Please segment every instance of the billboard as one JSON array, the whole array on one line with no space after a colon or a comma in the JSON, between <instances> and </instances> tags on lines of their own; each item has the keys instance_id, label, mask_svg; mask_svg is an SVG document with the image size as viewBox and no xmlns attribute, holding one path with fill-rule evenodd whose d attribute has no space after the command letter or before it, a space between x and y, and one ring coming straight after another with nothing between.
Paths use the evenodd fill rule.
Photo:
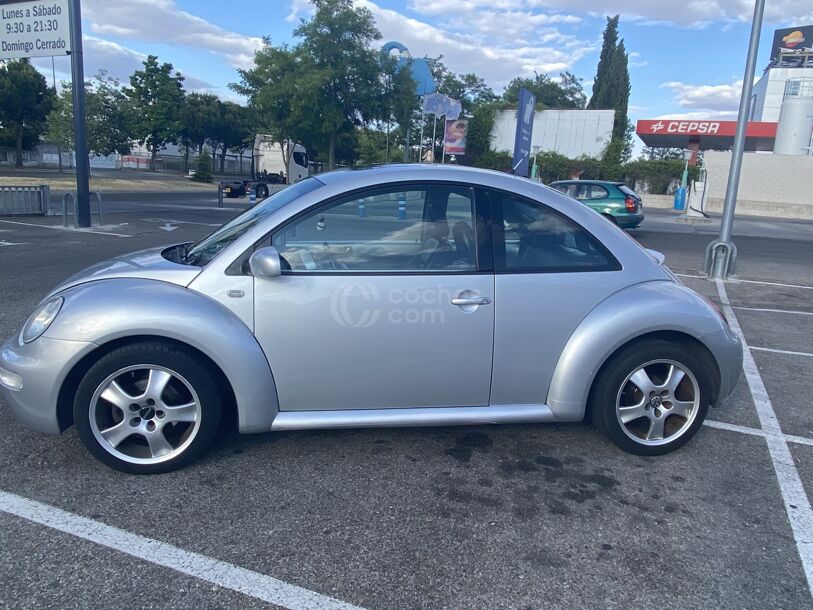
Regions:
<instances>
[{"instance_id":1,"label":"billboard","mask_svg":"<svg viewBox=\"0 0 813 610\"><path fill-rule=\"evenodd\" d=\"M519 103L517 113L517 120L514 150L512 166L514 174L521 176L528 176L528 171L534 120L535 104L536 100L535 97L529 90L522 88L519 95Z\"/></svg>"},{"instance_id":2,"label":"billboard","mask_svg":"<svg viewBox=\"0 0 813 610\"><path fill-rule=\"evenodd\" d=\"M468 119L456 119L454 120L447 120L445 124L444 149L444 154L453 155L465 155L466 141L468 126Z\"/></svg>"},{"instance_id":3,"label":"billboard","mask_svg":"<svg viewBox=\"0 0 813 610\"><path fill-rule=\"evenodd\" d=\"M35 57L64 55L70 53L70 25L68 0L46 0L48 1L6 2L0 3L0 59L6 60Z\"/></svg>"},{"instance_id":4,"label":"billboard","mask_svg":"<svg viewBox=\"0 0 813 610\"><path fill-rule=\"evenodd\" d=\"M813 25L802 26L786 28L775 30L771 53L771 59L776 60L779 56L780 50L799 51L806 48L808 49L813 48Z\"/></svg>"}]
</instances>

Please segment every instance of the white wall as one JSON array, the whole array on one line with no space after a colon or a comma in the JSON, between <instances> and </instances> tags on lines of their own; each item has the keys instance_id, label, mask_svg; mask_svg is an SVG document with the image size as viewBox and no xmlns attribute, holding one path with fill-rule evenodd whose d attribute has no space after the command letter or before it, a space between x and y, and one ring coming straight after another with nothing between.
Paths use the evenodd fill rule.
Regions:
<instances>
[{"instance_id":1,"label":"white wall","mask_svg":"<svg viewBox=\"0 0 813 610\"><path fill-rule=\"evenodd\" d=\"M614 110L544 110L535 112L532 142L532 146L539 146L542 152L552 151L573 158L585 155L592 157L599 157L611 139L614 117ZM513 155L517 116L516 110L505 110L497 113L491 134L493 151L507 151Z\"/></svg>"},{"instance_id":2,"label":"white wall","mask_svg":"<svg viewBox=\"0 0 813 610\"><path fill-rule=\"evenodd\" d=\"M737 213L755 215L813 219L813 156L795 156L758 153L744 153L743 162L737 201ZM708 174L708 183L707 210L718 213L722 210L731 158L731 152L715 151L706 151L703 158Z\"/></svg>"}]
</instances>

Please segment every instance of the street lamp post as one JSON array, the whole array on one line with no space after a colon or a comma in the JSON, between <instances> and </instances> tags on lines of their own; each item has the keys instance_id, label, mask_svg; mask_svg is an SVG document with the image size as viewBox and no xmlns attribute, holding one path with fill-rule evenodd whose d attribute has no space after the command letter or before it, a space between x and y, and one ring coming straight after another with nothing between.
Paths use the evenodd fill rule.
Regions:
<instances>
[{"instance_id":1,"label":"street lamp post","mask_svg":"<svg viewBox=\"0 0 813 610\"><path fill-rule=\"evenodd\" d=\"M704 268L708 277L724 279L734 272L737 250L731 239L735 209L745 143L748 120L750 113L751 99L760 34L763 19L765 0L756 0L739 109L737 126L730 169L727 184L723 214L719 238L707 245Z\"/></svg>"}]
</instances>

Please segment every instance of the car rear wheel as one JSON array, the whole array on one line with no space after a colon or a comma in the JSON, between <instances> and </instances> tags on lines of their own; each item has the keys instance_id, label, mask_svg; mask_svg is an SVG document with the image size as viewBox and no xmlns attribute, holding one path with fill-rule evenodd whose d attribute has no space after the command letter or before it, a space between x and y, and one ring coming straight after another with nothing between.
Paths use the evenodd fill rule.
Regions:
<instances>
[{"instance_id":1,"label":"car rear wheel","mask_svg":"<svg viewBox=\"0 0 813 610\"><path fill-rule=\"evenodd\" d=\"M593 424L625 451L641 455L661 455L679 448L692 438L704 421L711 401L711 384L709 376L712 364L703 350L689 343L673 342L658 339L635 343L617 353L599 374L592 392L590 408Z\"/></svg>"},{"instance_id":2,"label":"car rear wheel","mask_svg":"<svg viewBox=\"0 0 813 610\"><path fill-rule=\"evenodd\" d=\"M264 199L268 197L269 193L268 188L266 185L261 184L256 186L255 192L258 199Z\"/></svg>"},{"instance_id":3,"label":"car rear wheel","mask_svg":"<svg viewBox=\"0 0 813 610\"><path fill-rule=\"evenodd\" d=\"M618 226L618 222L614 216L610 214L602 214L605 218L613 224Z\"/></svg>"},{"instance_id":4,"label":"car rear wheel","mask_svg":"<svg viewBox=\"0 0 813 610\"><path fill-rule=\"evenodd\" d=\"M210 443L217 429L221 415L220 394L209 367L192 352L178 346L156 342L145 342L122 347L107 354L92 366L79 385L74 404L74 418L80 437L87 448L95 457L107 465L120 471L137 474L153 474L175 470L196 458Z\"/></svg>"}]
</instances>

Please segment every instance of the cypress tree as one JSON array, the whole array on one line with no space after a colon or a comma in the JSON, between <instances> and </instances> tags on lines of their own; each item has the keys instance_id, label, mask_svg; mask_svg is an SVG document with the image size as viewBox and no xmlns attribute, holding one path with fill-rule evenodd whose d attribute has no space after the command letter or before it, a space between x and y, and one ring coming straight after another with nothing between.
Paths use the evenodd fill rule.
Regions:
<instances>
[{"instance_id":1,"label":"cypress tree","mask_svg":"<svg viewBox=\"0 0 813 610\"><path fill-rule=\"evenodd\" d=\"M610 83L610 71L612 62L615 55L618 39L618 27L620 15L607 18L607 23L603 35L603 42L596 75L593 86L592 95L587 107L589 109L602 109L607 108L605 100L605 91Z\"/></svg>"},{"instance_id":2,"label":"cypress tree","mask_svg":"<svg viewBox=\"0 0 813 610\"><path fill-rule=\"evenodd\" d=\"M612 138L605 155L608 161L615 163L620 162L629 146L627 142L628 136L628 107L630 91L630 82L628 66L628 57L623 40L619 40L618 33L619 15L607 18L607 25L604 32L602 48L588 109L611 109L615 111Z\"/></svg>"}]
</instances>

